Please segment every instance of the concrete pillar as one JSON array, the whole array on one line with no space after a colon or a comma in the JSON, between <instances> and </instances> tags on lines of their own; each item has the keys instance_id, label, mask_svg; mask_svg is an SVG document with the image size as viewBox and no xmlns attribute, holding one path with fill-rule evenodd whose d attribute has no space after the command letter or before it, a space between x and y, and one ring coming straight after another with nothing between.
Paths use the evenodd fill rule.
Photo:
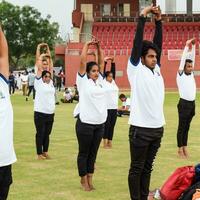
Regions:
<instances>
[{"instance_id":1,"label":"concrete pillar","mask_svg":"<svg viewBox=\"0 0 200 200\"><path fill-rule=\"evenodd\" d=\"M193 0L187 0L187 15L191 16L192 14L192 12Z\"/></svg>"}]
</instances>

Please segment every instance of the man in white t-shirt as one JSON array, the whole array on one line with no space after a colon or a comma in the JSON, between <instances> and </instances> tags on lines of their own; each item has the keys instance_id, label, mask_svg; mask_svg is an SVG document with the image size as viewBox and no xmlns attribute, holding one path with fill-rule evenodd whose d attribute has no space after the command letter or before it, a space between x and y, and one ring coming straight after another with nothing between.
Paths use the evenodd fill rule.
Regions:
<instances>
[{"instance_id":1,"label":"man in white t-shirt","mask_svg":"<svg viewBox=\"0 0 200 200\"><path fill-rule=\"evenodd\" d=\"M21 80L22 86L23 96L26 96L27 95L28 81L28 75L26 71L24 71L24 72L21 76Z\"/></svg>"},{"instance_id":2,"label":"man in white t-shirt","mask_svg":"<svg viewBox=\"0 0 200 200\"><path fill-rule=\"evenodd\" d=\"M150 180L153 162L160 145L163 134L163 126L165 122L163 111L164 97L164 83L160 71L160 60L162 45L162 31L161 12L159 7L149 6L143 9L138 20L137 28L134 40L133 47L130 59L128 63L127 70L128 77L131 88L131 100L129 124L130 124L129 135L131 162L128 179L130 195L132 200L148 200ZM155 18L155 33L153 41L144 41L143 38L144 28L147 16L151 12Z\"/></svg>"},{"instance_id":3,"label":"man in white t-shirt","mask_svg":"<svg viewBox=\"0 0 200 200\"><path fill-rule=\"evenodd\" d=\"M13 145L13 111L10 99L8 81L9 72L8 53L8 48L6 39L2 31L1 26L0 28L0 199L2 200L6 200L8 195L9 189L10 186L12 182L12 178L11 165L16 161L16 157Z\"/></svg>"},{"instance_id":4,"label":"man in white t-shirt","mask_svg":"<svg viewBox=\"0 0 200 200\"><path fill-rule=\"evenodd\" d=\"M178 123L177 137L178 155L182 158L187 158L188 156L187 146L188 134L190 126L191 121L195 114L195 108L196 88L196 84L193 71L194 70L195 60L195 38L188 40L184 49L179 68L177 75L177 84L179 92L180 99L178 105L179 125ZM189 51L190 44L192 47L192 51Z\"/></svg>"},{"instance_id":5,"label":"man in white t-shirt","mask_svg":"<svg viewBox=\"0 0 200 200\"><path fill-rule=\"evenodd\" d=\"M117 116L120 117L122 117L122 115L128 115L129 117L130 113L130 98L127 98L126 95L122 94L121 95L120 93L119 98L122 102L122 107L118 108L117 112Z\"/></svg>"}]
</instances>

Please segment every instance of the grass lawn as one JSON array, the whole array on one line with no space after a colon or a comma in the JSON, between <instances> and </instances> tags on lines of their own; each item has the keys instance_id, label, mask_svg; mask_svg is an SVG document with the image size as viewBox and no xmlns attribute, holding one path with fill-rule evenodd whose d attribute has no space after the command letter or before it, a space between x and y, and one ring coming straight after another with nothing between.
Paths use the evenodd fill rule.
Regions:
<instances>
[{"instance_id":1,"label":"grass lawn","mask_svg":"<svg viewBox=\"0 0 200 200\"><path fill-rule=\"evenodd\" d=\"M126 200L130 199L128 190L127 177L130 159L129 153L128 130L127 117L118 118L116 126L112 150L106 150L101 147L98 154L96 166L97 167L94 178L94 185L96 190L92 192L85 192L81 190L78 175L76 161L78 147L74 128L75 120L72 116L73 109L76 104L61 104L56 107L56 113L54 125L51 137L49 152L53 160L40 161L36 160L35 141L35 130L33 122L33 104L32 100L26 102L23 96L17 94L12 96L12 100L14 111L14 138L15 148L18 160L13 166L13 174L14 182L10 189L9 200L117 200ZM177 157L176 139L177 123L177 110L176 106L179 98L177 93L166 93L165 107L166 125L162 145L160 149L155 163L151 181L151 189L160 187L173 170L178 167L184 165L193 165L199 162L200 148L200 104L199 93L196 103L196 115L193 119L191 126L189 137L189 150L191 157L187 160L182 160Z\"/></svg>"}]
</instances>

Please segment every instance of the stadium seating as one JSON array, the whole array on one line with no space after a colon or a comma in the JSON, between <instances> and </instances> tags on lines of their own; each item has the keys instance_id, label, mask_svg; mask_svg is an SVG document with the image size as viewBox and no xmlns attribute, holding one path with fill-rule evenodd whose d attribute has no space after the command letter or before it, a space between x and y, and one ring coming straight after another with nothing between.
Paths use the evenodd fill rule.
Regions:
<instances>
[{"instance_id":1,"label":"stadium seating","mask_svg":"<svg viewBox=\"0 0 200 200\"><path fill-rule=\"evenodd\" d=\"M101 23L95 22L92 29L92 33L97 39L101 41L102 48L105 50L105 55L123 55L130 54L132 46L133 39L135 32L136 28L136 24L130 23L122 23L124 22L118 23ZM190 23L184 22L174 23L164 23L163 28L163 54L167 54L167 50L172 49L183 49L185 45L186 40L190 38L195 37L199 43L200 39L200 27L198 23ZM147 23L144 32L144 39L148 40L152 40L154 35L154 23ZM197 53L199 53L199 47L200 46L196 45Z\"/></svg>"}]
</instances>

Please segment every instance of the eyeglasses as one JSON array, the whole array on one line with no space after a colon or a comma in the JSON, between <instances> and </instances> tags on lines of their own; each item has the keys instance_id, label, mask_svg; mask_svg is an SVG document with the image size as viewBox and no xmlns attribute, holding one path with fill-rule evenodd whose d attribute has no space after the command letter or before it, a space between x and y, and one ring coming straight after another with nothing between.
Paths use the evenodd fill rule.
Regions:
<instances>
[{"instance_id":1,"label":"eyeglasses","mask_svg":"<svg viewBox=\"0 0 200 200\"><path fill-rule=\"evenodd\" d=\"M47 78L51 78L51 76L46 75L43 77Z\"/></svg>"}]
</instances>

